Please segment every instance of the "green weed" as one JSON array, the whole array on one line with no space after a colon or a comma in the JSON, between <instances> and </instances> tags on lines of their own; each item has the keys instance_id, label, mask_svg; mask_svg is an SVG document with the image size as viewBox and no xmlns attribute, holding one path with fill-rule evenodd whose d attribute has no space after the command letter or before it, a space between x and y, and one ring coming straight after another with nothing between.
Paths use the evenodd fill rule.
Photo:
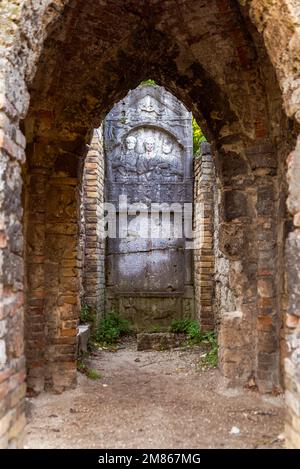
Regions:
<instances>
[{"instance_id":1,"label":"green weed","mask_svg":"<svg viewBox=\"0 0 300 469\"><path fill-rule=\"evenodd\" d=\"M150 333L160 333L161 331L161 326L158 324L154 325L153 325L150 330Z\"/></svg>"},{"instance_id":2,"label":"green weed","mask_svg":"<svg viewBox=\"0 0 300 469\"><path fill-rule=\"evenodd\" d=\"M80 323L83 324L89 324L94 325L96 320L96 312L86 304L83 304L80 311Z\"/></svg>"},{"instance_id":3,"label":"green weed","mask_svg":"<svg viewBox=\"0 0 300 469\"><path fill-rule=\"evenodd\" d=\"M218 364L218 344L216 335L213 331L209 331L202 334L202 343L206 343L209 344L210 348L208 352L203 356L201 360L202 364L215 368Z\"/></svg>"},{"instance_id":4,"label":"green weed","mask_svg":"<svg viewBox=\"0 0 300 469\"><path fill-rule=\"evenodd\" d=\"M92 380L97 380L101 379L102 376L101 375L96 369L88 369L86 372L87 377Z\"/></svg>"},{"instance_id":5,"label":"green weed","mask_svg":"<svg viewBox=\"0 0 300 469\"><path fill-rule=\"evenodd\" d=\"M101 375L96 369L90 368L87 365L85 361L85 357L86 358L90 355L88 354L82 354L77 360L77 370L82 373L86 375L89 379L96 380L101 379Z\"/></svg>"},{"instance_id":6,"label":"green weed","mask_svg":"<svg viewBox=\"0 0 300 469\"><path fill-rule=\"evenodd\" d=\"M152 79L148 79L143 81L140 83L140 86L145 85L150 85L155 86L156 84L156 82Z\"/></svg>"},{"instance_id":7,"label":"green weed","mask_svg":"<svg viewBox=\"0 0 300 469\"><path fill-rule=\"evenodd\" d=\"M199 325L197 321L189 319L180 319L178 320L174 320L172 321L170 330L174 333L185 333L190 344L192 345L201 342L201 334Z\"/></svg>"},{"instance_id":8,"label":"green weed","mask_svg":"<svg viewBox=\"0 0 300 469\"><path fill-rule=\"evenodd\" d=\"M97 342L104 345L111 345L117 342L120 336L130 332L130 325L128 321L121 318L117 312L113 311L107 313L105 317L101 320L98 326L95 336Z\"/></svg>"},{"instance_id":9,"label":"green weed","mask_svg":"<svg viewBox=\"0 0 300 469\"><path fill-rule=\"evenodd\" d=\"M179 333L185 333L187 337L187 345L191 346L196 345L207 345L209 350L207 352L201 359L201 364L211 367L216 367L218 364L218 344L216 335L214 331L201 332L200 327L197 321L189 319L181 319L179 320L174 320L171 324L170 332Z\"/></svg>"},{"instance_id":10,"label":"green weed","mask_svg":"<svg viewBox=\"0 0 300 469\"><path fill-rule=\"evenodd\" d=\"M187 333L187 330L190 324L195 322L189 319L175 319L177 320L173 320L170 327L170 331L174 333Z\"/></svg>"}]
</instances>

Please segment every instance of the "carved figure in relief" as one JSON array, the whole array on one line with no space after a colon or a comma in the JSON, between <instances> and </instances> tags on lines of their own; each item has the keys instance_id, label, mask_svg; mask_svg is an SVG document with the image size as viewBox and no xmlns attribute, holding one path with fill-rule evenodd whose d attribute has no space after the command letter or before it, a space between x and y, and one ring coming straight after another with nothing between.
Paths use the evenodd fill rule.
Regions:
<instances>
[{"instance_id":1,"label":"carved figure in relief","mask_svg":"<svg viewBox=\"0 0 300 469\"><path fill-rule=\"evenodd\" d=\"M112 163L112 168L114 172L115 176L115 180L118 182L125 182L129 179L131 181L138 181L137 165L138 163L138 156L135 149L137 141L135 137L131 135L128 135L125 141L125 149L121 153Z\"/></svg>"},{"instance_id":2,"label":"carved figure in relief","mask_svg":"<svg viewBox=\"0 0 300 469\"><path fill-rule=\"evenodd\" d=\"M180 155L175 151L173 151L173 142L169 138L165 137L162 144L162 153L158 167L160 176L160 180L163 182L176 182L182 177L183 171Z\"/></svg>"},{"instance_id":3,"label":"carved figure in relief","mask_svg":"<svg viewBox=\"0 0 300 469\"><path fill-rule=\"evenodd\" d=\"M154 172L157 168L159 163L159 159L155 151L155 142L154 138L150 136L145 139L144 144L144 153L140 155L138 163L138 172L140 177L140 181L146 181L150 180L155 173Z\"/></svg>"}]
</instances>

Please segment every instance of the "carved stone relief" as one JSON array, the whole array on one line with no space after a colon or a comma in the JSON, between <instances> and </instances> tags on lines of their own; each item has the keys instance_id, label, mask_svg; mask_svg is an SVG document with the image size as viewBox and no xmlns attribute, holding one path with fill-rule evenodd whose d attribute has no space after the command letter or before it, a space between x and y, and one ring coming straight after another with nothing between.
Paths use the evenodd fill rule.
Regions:
<instances>
[{"instance_id":1,"label":"carved stone relief","mask_svg":"<svg viewBox=\"0 0 300 469\"><path fill-rule=\"evenodd\" d=\"M121 145L116 146L109 163L111 167L110 171L114 182L146 182L155 180L163 183L183 181L183 173L182 150L173 137L158 129L148 128L142 127L127 134L124 139Z\"/></svg>"},{"instance_id":2,"label":"carved stone relief","mask_svg":"<svg viewBox=\"0 0 300 469\"><path fill-rule=\"evenodd\" d=\"M115 204L119 221L122 209L118 204L120 195L126 195L129 204L135 203L138 209L144 207L149 208L152 203L179 203L192 202L193 188L192 177L192 134L191 115L177 99L158 86L141 86L129 93L125 99L114 107L106 118L104 140L107 162L106 201ZM147 328L151 322L159 320L161 325L169 325L172 319L193 314L193 294L191 297L192 282L190 274L191 268L191 252L185 252L185 241L183 237L173 238L166 233L174 233L174 217L170 219L168 229L165 220L162 227L162 216L159 208L156 214L141 213L139 217L131 218L126 238L109 239L107 245L107 307L116 307L140 329ZM153 223L151 227L152 237L149 237L149 219L151 215ZM158 231L153 238L153 226Z\"/></svg>"}]
</instances>

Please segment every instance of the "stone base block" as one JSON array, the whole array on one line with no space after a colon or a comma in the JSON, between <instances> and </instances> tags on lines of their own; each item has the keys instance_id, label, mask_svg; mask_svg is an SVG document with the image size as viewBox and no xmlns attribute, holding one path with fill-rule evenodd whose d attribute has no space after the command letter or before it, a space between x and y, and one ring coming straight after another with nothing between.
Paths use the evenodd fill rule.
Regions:
<instances>
[{"instance_id":1,"label":"stone base block","mask_svg":"<svg viewBox=\"0 0 300 469\"><path fill-rule=\"evenodd\" d=\"M141 333L137 335L137 351L150 350L166 350L180 346L184 342L186 341L186 337L184 334L166 333Z\"/></svg>"},{"instance_id":2,"label":"stone base block","mask_svg":"<svg viewBox=\"0 0 300 469\"><path fill-rule=\"evenodd\" d=\"M86 353L88 350L88 344L90 337L90 325L80 325L78 326L77 339L77 354L79 355L82 353Z\"/></svg>"}]
</instances>

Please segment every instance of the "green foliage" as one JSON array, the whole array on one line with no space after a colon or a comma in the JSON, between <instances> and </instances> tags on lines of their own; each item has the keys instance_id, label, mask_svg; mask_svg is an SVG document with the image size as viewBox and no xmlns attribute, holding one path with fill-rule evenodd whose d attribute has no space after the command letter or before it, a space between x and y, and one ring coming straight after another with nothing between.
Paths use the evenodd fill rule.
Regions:
<instances>
[{"instance_id":1,"label":"green foliage","mask_svg":"<svg viewBox=\"0 0 300 469\"><path fill-rule=\"evenodd\" d=\"M171 324L171 332L178 333L184 333L186 334L189 341L195 344L201 340L201 336L200 329L198 322L194 320L188 319L180 319L178 320L173 320Z\"/></svg>"},{"instance_id":2,"label":"green foliage","mask_svg":"<svg viewBox=\"0 0 300 469\"><path fill-rule=\"evenodd\" d=\"M83 304L81 309L80 312L80 323L83 324L89 324L93 325L95 323L96 319L96 312L86 304Z\"/></svg>"},{"instance_id":3,"label":"green foliage","mask_svg":"<svg viewBox=\"0 0 300 469\"><path fill-rule=\"evenodd\" d=\"M96 369L88 369L86 373L87 377L92 380L97 380L101 379L102 376L101 375Z\"/></svg>"},{"instance_id":4,"label":"green foliage","mask_svg":"<svg viewBox=\"0 0 300 469\"><path fill-rule=\"evenodd\" d=\"M77 370L82 373L86 375L89 379L96 380L101 379L101 375L96 369L90 368L87 365L84 360L85 356L86 355L83 355L79 357L77 361Z\"/></svg>"},{"instance_id":5,"label":"green foliage","mask_svg":"<svg viewBox=\"0 0 300 469\"><path fill-rule=\"evenodd\" d=\"M208 352L201 358L201 363L210 367L216 367L218 364L218 346L217 339L216 335L214 331L201 332L200 327L197 321L189 319L181 319L177 320L173 320L170 328L171 332L176 333L186 333L188 341L188 345L199 345L203 344L208 346Z\"/></svg>"},{"instance_id":6,"label":"green foliage","mask_svg":"<svg viewBox=\"0 0 300 469\"><path fill-rule=\"evenodd\" d=\"M217 367L218 363L218 344L216 335L213 331L209 331L202 334L202 343L204 343L209 344L210 348L208 352L202 357L202 363L209 366L210 367Z\"/></svg>"},{"instance_id":7,"label":"green foliage","mask_svg":"<svg viewBox=\"0 0 300 469\"><path fill-rule=\"evenodd\" d=\"M200 343L202 339L202 336L200 331L200 327L197 321L191 321L187 329L187 335L190 346L191 345Z\"/></svg>"},{"instance_id":8,"label":"green foliage","mask_svg":"<svg viewBox=\"0 0 300 469\"><path fill-rule=\"evenodd\" d=\"M140 83L140 87L142 85L150 85L155 86L156 84L156 82L155 81L151 79L148 79L143 81Z\"/></svg>"},{"instance_id":9,"label":"green foliage","mask_svg":"<svg viewBox=\"0 0 300 469\"><path fill-rule=\"evenodd\" d=\"M192 321L189 319L176 319L172 321L170 328L171 332L176 333L186 333L188 327Z\"/></svg>"},{"instance_id":10,"label":"green foliage","mask_svg":"<svg viewBox=\"0 0 300 469\"><path fill-rule=\"evenodd\" d=\"M128 321L121 318L117 312L111 311L101 320L97 329L96 334L96 342L106 345L110 345L116 343L120 336L129 332L130 332L130 325Z\"/></svg>"},{"instance_id":11,"label":"green foliage","mask_svg":"<svg viewBox=\"0 0 300 469\"><path fill-rule=\"evenodd\" d=\"M85 373L85 371L87 368L87 367L82 358L79 358L77 361L77 370L83 373Z\"/></svg>"},{"instance_id":12,"label":"green foliage","mask_svg":"<svg viewBox=\"0 0 300 469\"><path fill-rule=\"evenodd\" d=\"M193 134L193 152L194 156L199 156L200 154L200 146L201 142L205 142L206 140L205 136L203 134L201 129L196 121L194 117L192 118Z\"/></svg>"}]
</instances>

